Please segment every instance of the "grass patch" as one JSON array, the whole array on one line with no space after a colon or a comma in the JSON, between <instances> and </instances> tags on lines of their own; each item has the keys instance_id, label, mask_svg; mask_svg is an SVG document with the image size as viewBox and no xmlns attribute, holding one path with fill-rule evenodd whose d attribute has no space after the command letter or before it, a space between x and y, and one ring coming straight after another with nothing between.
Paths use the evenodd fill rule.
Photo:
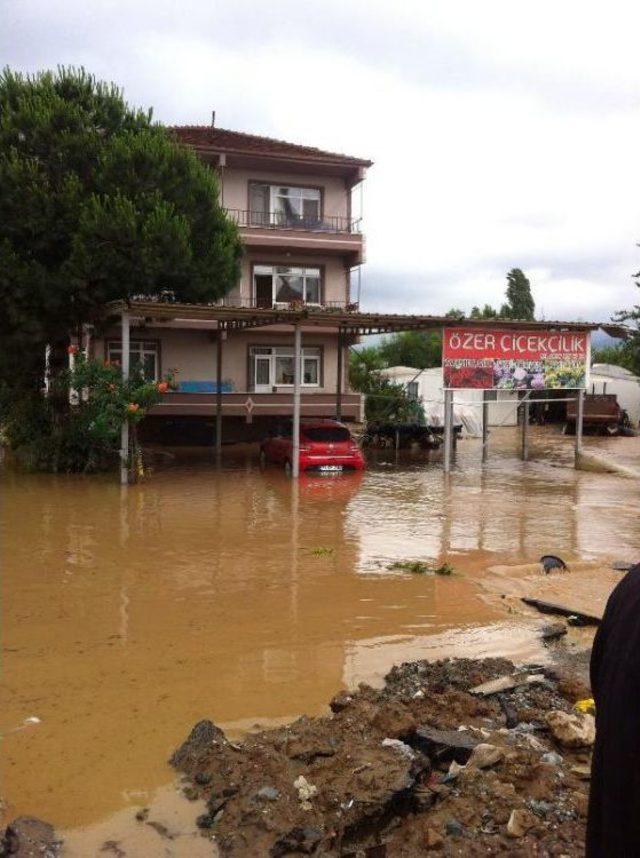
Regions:
<instances>
[{"instance_id":1,"label":"grass patch","mask_svg":"<svg viewBox=\"0 0 640 858\"><path fill-rule=\"evenodd\" d=\"M422 575L433 574L445 576L452 575L454 571L452 566L446 562L437 567L435 567L425 561L415 560L405 560L401 561L397 561L387 566L387 569L394 571L401 571L409 573Z\"/></svg>"},{"instance_id":2,"label":"grass patch","mask_svg":"<svg viewBox=\"0 0 640 858\"><path fill-rule=\"evenodd\" d=\"M334 547L319 546L311 549L311 554L316 557L324 557L332 555L334 552Z\"/></svg>"}]
</instances>

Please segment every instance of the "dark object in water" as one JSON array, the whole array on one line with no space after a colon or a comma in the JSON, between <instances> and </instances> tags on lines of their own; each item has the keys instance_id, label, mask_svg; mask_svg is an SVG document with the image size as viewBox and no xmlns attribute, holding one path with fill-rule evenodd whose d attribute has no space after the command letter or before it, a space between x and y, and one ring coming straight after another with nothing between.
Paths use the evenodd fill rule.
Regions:
<instances>
[{"instance_id":1,"label":"dark object in water","mask_svg":"<svg viewBox=\"0 0 640 858\"><path fill-rule=\"evenodd\" d=\"M553 555L543 555L540 559L540 561L546 574L547 574L554 569L559 569L568 571L568 567L564 561L560 557Z\"/></svg>"},{"instance_id":2,"label":"dark object in water","mask_svg":"<svg viewBox=\"0 0 640 858\"><path fill-rule=\"evenodd\" d=\"M636 564L623 561L617 561L612 564L612 570L623 572L627 572L631 570Z\"/></svg>"},{"instance_id":3,"label":"dark object in water","mask_svg":"<svg viewBox=\"0 0 640 858\"><path fill-rule=\"evenodd\" d=\"M526 604L536 608L542 613L562 615L568 617L576 617L581 624L594 625L599 625L601 621L600 617L584 613L563 605L529 597L522 597L521 600Z\"/></svg>"}]
</instances>

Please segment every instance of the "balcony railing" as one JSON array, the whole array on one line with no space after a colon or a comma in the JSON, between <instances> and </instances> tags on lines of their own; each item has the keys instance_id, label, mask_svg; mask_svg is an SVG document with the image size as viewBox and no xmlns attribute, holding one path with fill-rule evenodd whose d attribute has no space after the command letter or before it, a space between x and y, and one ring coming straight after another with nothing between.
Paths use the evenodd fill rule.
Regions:
<instances>
[{"instance_id":1,"label":"balcony railing","mask_svg":"<svg viewBox=\"0 0 640 858\"><path fill-rule=\"evenodd\" d=\"M283 212L262 212L249 210L231 209L226 209L227 214L238 226L246 228L251 227L267 229L285 229L340 234L361 234L361 218L354 220L340 216L305 217Z\"/></svg>"},{"instance_id":2,"label":"balcony railing","mask_svg":"<svg viewBox=\"0 0 640 858\"><path fill-rule=\"evenodd\" d=\"M298 301L276 301L272 303L258 302L246 295L227 295L217 301L219 306L244 309L249 308L289 310L296 310L305 309L311 312L358 312L359 306L356 302L340 301L325 301L315 304Z\"/></svg>"}]
</instances>

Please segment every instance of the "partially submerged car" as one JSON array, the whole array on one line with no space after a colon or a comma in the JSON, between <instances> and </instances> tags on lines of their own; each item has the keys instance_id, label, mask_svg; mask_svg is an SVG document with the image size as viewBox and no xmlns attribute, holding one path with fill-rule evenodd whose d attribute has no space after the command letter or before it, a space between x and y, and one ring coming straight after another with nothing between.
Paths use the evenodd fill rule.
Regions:
<instances>
[{"instance_id":1,"label":"partially submerged car","mask_svg":"<svg viewBox=\"0 0 640 858\"><path fill-rule=\"evenodd\" d=\"M362 451L346 426L334 420L301 421L300 428L299 471L339 472L349 470L364 470L365 461ZM283 465L287 471L291 471L293 458L292 427L290 423L277 429L262 442L260 449L260 465L265 465L269 462Z\"/></svg>"}]
</instances>

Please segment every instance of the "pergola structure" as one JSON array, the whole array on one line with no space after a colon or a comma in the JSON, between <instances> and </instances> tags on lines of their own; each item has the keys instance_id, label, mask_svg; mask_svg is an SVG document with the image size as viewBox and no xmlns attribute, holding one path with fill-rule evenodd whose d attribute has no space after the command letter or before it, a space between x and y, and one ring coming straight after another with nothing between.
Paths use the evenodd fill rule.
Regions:
<instances>
[{"instance_id":1,"label":"pergola structure","mask_svg":"<svg viewBox=\"0 0 640 858\"><path fill-rule=\"evenodd\" d=\"M341 419L343 388L343 344L346 338L413 331L440 331L446 326L485 329L494 327L552 331L591 331L601 328L612 335L623 336L626 330L620 326L583 322L459 319L443 316L372 313L346 309L300 306L266 308L221 306L216 304L186 304L169 301L134 300L113 302L109 308L110 313L120 317L122 334L122 374L127 379L129 374L130 321L136 318L149 325L156 322L197 320L214 323L217 332L216 445L220 451L222 439L222 369L224 340L231 332L274 326L288 326L292 329L294 356L293 411L293 457L292 468L294 477L298 477L300 429L302 329L312 327L338 332L338 359L336 393L336 418ZM452 391L445 391L445 471L450 469L453 441L452 422L453 400ZM121 449L121 481L127 483L128 427L125 423L122 430ZM579 453L581 433L582 396L579 396L579 423L576 427L576 449ZM486 410L484 422L486 431Z\"/></svg>"}]
</instances>

